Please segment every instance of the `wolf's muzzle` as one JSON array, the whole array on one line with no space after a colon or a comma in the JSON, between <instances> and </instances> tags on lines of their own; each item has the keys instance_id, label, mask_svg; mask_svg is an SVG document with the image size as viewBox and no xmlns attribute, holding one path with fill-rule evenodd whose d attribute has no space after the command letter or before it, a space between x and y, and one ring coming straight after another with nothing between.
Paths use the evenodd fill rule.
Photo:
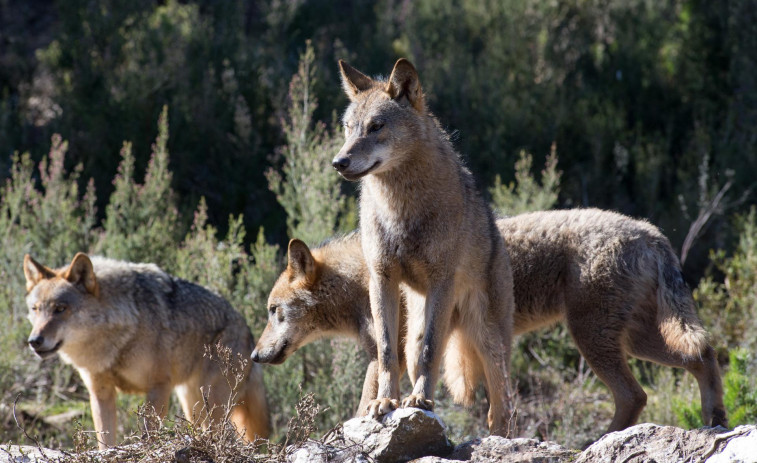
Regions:
<instances>
[{"instance_id":1,"label":"wolf's muzzle","mask_svg":"<svg viewBox=\"0 0 757 463\"><path fill-rule=\"evenodd\" d=\"M52 355L58 351L62 345L62 341L60 341L50 349L44 349L45 341L44 337L38 335L38 336L29 337L28 342L29 345L35 353L37 355L42 358L46 358Z\"/></svg>"},{"instance_id":2,"label":"wolf's muzzle","mask_svg":"<svg viewBox=\"0 0 757 463\"><path fill-rule=\"evenodd\" d=\"M340 158L335 158L332 162L332 166L340 173L347 169L350 165L350 159L346 157L342 157Z\"/></svg>"}]
</instances>

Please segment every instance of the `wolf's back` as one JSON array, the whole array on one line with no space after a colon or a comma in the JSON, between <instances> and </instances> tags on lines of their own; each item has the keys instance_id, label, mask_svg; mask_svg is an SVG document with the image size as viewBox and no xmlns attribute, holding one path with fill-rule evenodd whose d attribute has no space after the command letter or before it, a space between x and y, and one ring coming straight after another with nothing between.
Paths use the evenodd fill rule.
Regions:
<instances>
[{"instance_id":1,"label":"wolf's back","mask_svg":"<svg viewBox=\"0 0 757 463\"><path fill-rule=\"evenodd\" d=\"M205 333L210 336L216 335L228 327L240 326L239 332L249 331L243 317L224 298L208 289L183 279L170 275L154 264L132 263L100 257L92 257L94 271L101 289L101 296L108 305L117 310L136 317L153 328L169 329L178 333L187 332Z\"/></svg>"}]
</instances>

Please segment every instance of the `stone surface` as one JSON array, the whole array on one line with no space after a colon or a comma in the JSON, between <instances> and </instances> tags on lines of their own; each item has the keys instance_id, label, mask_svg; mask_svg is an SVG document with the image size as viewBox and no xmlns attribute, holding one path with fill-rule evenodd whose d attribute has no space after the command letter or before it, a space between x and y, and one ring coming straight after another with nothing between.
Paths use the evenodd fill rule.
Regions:
<instances>
[{"instance_id":1,"label":"stone surface","mask_svg":"<svg viewBox=\"0 0 757 463\"><path fill-rule=\"evenodd\" d=\"M340 462L363 463L369 463L373 461L363 452L361 448L353 446L329 445L314 441L309 441L303 446L296 450L287 457L287 461L291 463L329 463Z\"/></svg>"},{"instance_id":2,"label":"stone surface","mask_svg":"<svg viewBox=\"0 0 757 463\"><path fill-rule=\"evenodd\" d=\"M485 438L480 438L458 445L451 454L445 457L426 457L411 461L414 463L453 463L457 461L482 462L528 463L556 463L570 460L578 455L578 451L570 450L552 442L541 442L537 440L524 438L508 439L497 436L490 436Z\"/></svg>"},{"instance_id":3,"label":"stone surface","mask_svg":"<svg viewBox=\"0 0 757 463\"><path fill-rule=\"evenodd\" d=\"M452 448L446 437L444 426L435 414L417 409L401 409L388 415L381 423L368 418L350 420L324 442L308 441L300 448L288 452L287 461L294 463L371 462L453 463L463 461L482 463L548 463L565 462L586 463L590 462L635 463L645 462L668 463L678 462L695 463L757 463L757 425L740 426L733 430L722 428L706 428L687 431L677 427L642 424L618 432L607 434L584 451L570 450L555 443L522 438L508 439L496 436L475 439ZM67 453L28 446L0 446L0 463L49 463L66 461ZM137 443L102 451L86 452L91 461L135 461L134 456L140 454ZM166 456L161 457L159 448L151 455L162 461L188 462L211 461L202 455L196 455L184 449L174 453L165 448Z\"/></svg>"},{"instance_id":4,"label":"stone surface","mask_svg":"<svg viewBox=\"0 0 757 463\"><path fill-rule=\"evenodd\" d=\"M355 418L344 423L343 430L345 442L360 446L367 455L377 462L395 462L406 461L425 456L443 456L450 453L454 449L446 436L444 425L438 417L431 412L414 408L401 408L386 415L381 422L366 417L360 418Z\"/></svg>"},{"instance_id":5,"label":"stone surface","mask_svg":"<svg viewBox=\"0 0 757 463\"><path fill-rule=\"evenodd\" d=\"M589 447L576 459L576 463L611 463L638 463L654 461L659 462L677 462L700 461L704 459L718 438L718 436L730 432L724 428L704 428L687 431L673 426L662 426L646 423L628 428L624 430L607 434Z\"/></svg>"},{"instance_id":6,"label":"stone surface","mask_svg":"<svg viewBox=\"0 0 757 463\"><path fill-rule=\"evenodd\" d=\"M491 436L473 441L458 446L450 458L475 462L487 462L492 461L512 463L540 462L549 463L565 461L576 456L578 452L567 449L553 442L541 442L535 439L518 438L508 439L497 436ZM469 455L469 459L463 458Z\"/></svg>"},{"instance_id":7,"label":"stone surface","mask_svg":"<svg viewBox=\"0 0 757 463\"><path fill-rule=\"evenodd\" d=\"M753 425L746 426L737 426L732 432L718 434L716 441L711 449L714 452L707 458L706 463L736 463L757 462L757 426Z\"/></svg>"},{"instance_id":8,"label":"stone surface","mask_svg":"<svg viewBox=\"0 0 757 463\"><path fill-rule=\"evenodd\" d=\"M63 452L31 446L7 445L0 445L0 463L45 463L64 462L64 457Z\"/></svg>"}]
</instances>

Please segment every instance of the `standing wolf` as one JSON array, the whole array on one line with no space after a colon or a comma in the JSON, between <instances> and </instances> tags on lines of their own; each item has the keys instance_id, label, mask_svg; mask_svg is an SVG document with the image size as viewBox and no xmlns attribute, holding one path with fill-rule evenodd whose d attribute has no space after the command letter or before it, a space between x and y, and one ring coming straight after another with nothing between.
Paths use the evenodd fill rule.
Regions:
<instances>
[{"instance_id":1,"label":"standing wolf","mask_svg":"<svg viewBox=\"0 0 757 463\"><path fill-rule=\"evenodd\" d=\"M231 419L244 438L267 437L269 430L268 412L260 366L242 361L250 356L254 340L243 318L226 300L204 288L168 274L153 264L135 264L77 253L69 266L54 270L40 264L27 254L24 260L29 318L33 326L27 343L40 358L48 358L56 353L78 370L89 392L93 418L100 449L116 444L116 389L130 393L146 393L148 402L162 418L166 414L171 390L175 389L187 419L200 420L207 427L208 419L219 424L225 413L223 406L236 404L231 411ZM206 346L230 349L232 369L241 369L242 381L232 390L236 378L226 378L217 360L206 357Z\"/></svg>"},{"instance_id":2,"label":"standing wolf","mask_svg":"<svg viewBox=\"0 0 757 463\"><path fill-rule=\"evenodd\" d=\"M631 356L670 366L684 368L696 377L700 390L703 422L708 425L727 425L720 374L714 350L708 345L690 293L682 279L679 262L666 238L652 225L611 212L593 209L529 213L496 221L503 237L512 261L515 300L514 333L520 334L561 321L566 322L574 341L594 372L611 390L615 403L615 415L607 431L616 431L634 425L646 402L646 394L631 374L625 358ZM339 335L356 337L370 358L358 414L376 395L378 358L368 293L369 272L362 254L359 233L354 233L311 250L302 242L294 239L290 244L289 265L273 287L269 297L269 306L275 308L253 354L253 359L266 363L280 363L300 347L320 337ZM455 401L472 406L476 386L482 373L479 359L467 346L471 345L463 335L449 340L444 353L444 380Z\"/></svg>"},{"instance_id":3,"label":"standing wolf","mask_svg":"<svg viewBox=\"0 0 757 463\"><path fill-rule=\"evenodd\" d=\"M489 428L493 434L507 435L509 418L509 388L508 369L511 340L513 303L512 280L509 258L488 206L476 189L472 175L465 167L435 118L427 112L417 72L409 61L400 58L387 81L371 79L340 60L343 87L351 101L343 119L347 139L332 164L346 180L361 180L360 219L363 252L370 272L369 296L377 335L378 363L378 395L369 405L371 416L378 417L397 407L399 395L399 359L398 354L400 285L403 289L408 311L406 348L408 371L414 386L412 393L402 401L402 405L431 409L444 346L451 335L450 322L472 342L468 348L479 357L490 395Z\"/></svg>"}]
</instances>

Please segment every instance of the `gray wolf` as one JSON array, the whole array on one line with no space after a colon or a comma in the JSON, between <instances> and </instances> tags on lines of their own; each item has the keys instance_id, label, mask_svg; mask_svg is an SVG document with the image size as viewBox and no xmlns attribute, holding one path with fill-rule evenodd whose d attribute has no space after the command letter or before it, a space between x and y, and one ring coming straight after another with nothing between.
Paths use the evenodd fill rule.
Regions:
<instances>
[{"instance_id":1,"label":"gray wolf","mask_svg":"<svg viewBox=\"0 0 757 463\"><path fill-rule=\"evenodd\" d=\"M360 180L360 222L363 252L369 271L369 297L377 336L378 366L378 395L368 406L370 415L377 418L397 407L399 395L399 301L401 287L407 307L406 363L414 391L402 401L402 405L433 410L433 396L445 344L450 337L465 333L470 353L479 357L490 395L489 427L492 434L507 435L510 414L508 370L512 328L513 296L510 262L502 238L496 230L491 210L478 191L472 175L453 148L448 136L427 110L417 72L409 61L401 58L395 65L388 80L373 80L340 60L343 87L351 102L343 117L346 140L332 164L344 178L351 181Z\"/></svg>"},{"instance_id":2,"label":"gray wolf","mask_svg":"<svg viewBox=\"0 0 757 463\"><path fill-rule=\"evenodd\" d=\"M646 394L632 375L626 361L627 355L686 370L697 379L701 395L703 423L727 426L720 374L714 351L707 343L705 332L696 314L691 294L682 279L679 261L666 238L651 224L612 212L590 209L530 213L497 220L497 226L504 239L512 261L515 295L514 334L521 334L562 321L566 323L577 347L595 373L611 390L615 403L615 415L606 432L623 429L635 423L646 402ZM252 356L259 361L281 363L299 347L319 337L339 335L357 338L370 359L358 413L377 395L377 351L368 295L369 273L363 257L359 233L354 233L311 250L301 241L295 240L290 244L289 265L270 292L269 305L277 308L277 317L272 314ZM477 357L471 354L464 336L451 338L445 349L444 378L447 387L457 402L471 405L481 372Z\"/></svg>"},{"instance_id":3,"label":"gray wolf","mask_svg":"<svg viewBox=\"0 0 757 463\"><path fill-rule=\"evenodd\" d=\"M78 253L67 267L49 269L26 254L24 261L29 319L33 327L27 343L40 358L47 358L56 354L77 369L89 392L93 418L100 449L116 444L116 391L146 394L147 402L161 418L166 415L171 389L176 391L184 413L188 419L219 423L225 412L222 405L234 405L230 418L244 438L267 437L269 430L268 412L260 366L243 360L248 358L254 346L254 339L242 316L223 298L200 286L167 274L155 265L130 263ZM206 347L218 345L231 351L233 369L242 369L243 381L239 384L228 382L217 360L206 357Z\"/></svg>"}]
</instances>

